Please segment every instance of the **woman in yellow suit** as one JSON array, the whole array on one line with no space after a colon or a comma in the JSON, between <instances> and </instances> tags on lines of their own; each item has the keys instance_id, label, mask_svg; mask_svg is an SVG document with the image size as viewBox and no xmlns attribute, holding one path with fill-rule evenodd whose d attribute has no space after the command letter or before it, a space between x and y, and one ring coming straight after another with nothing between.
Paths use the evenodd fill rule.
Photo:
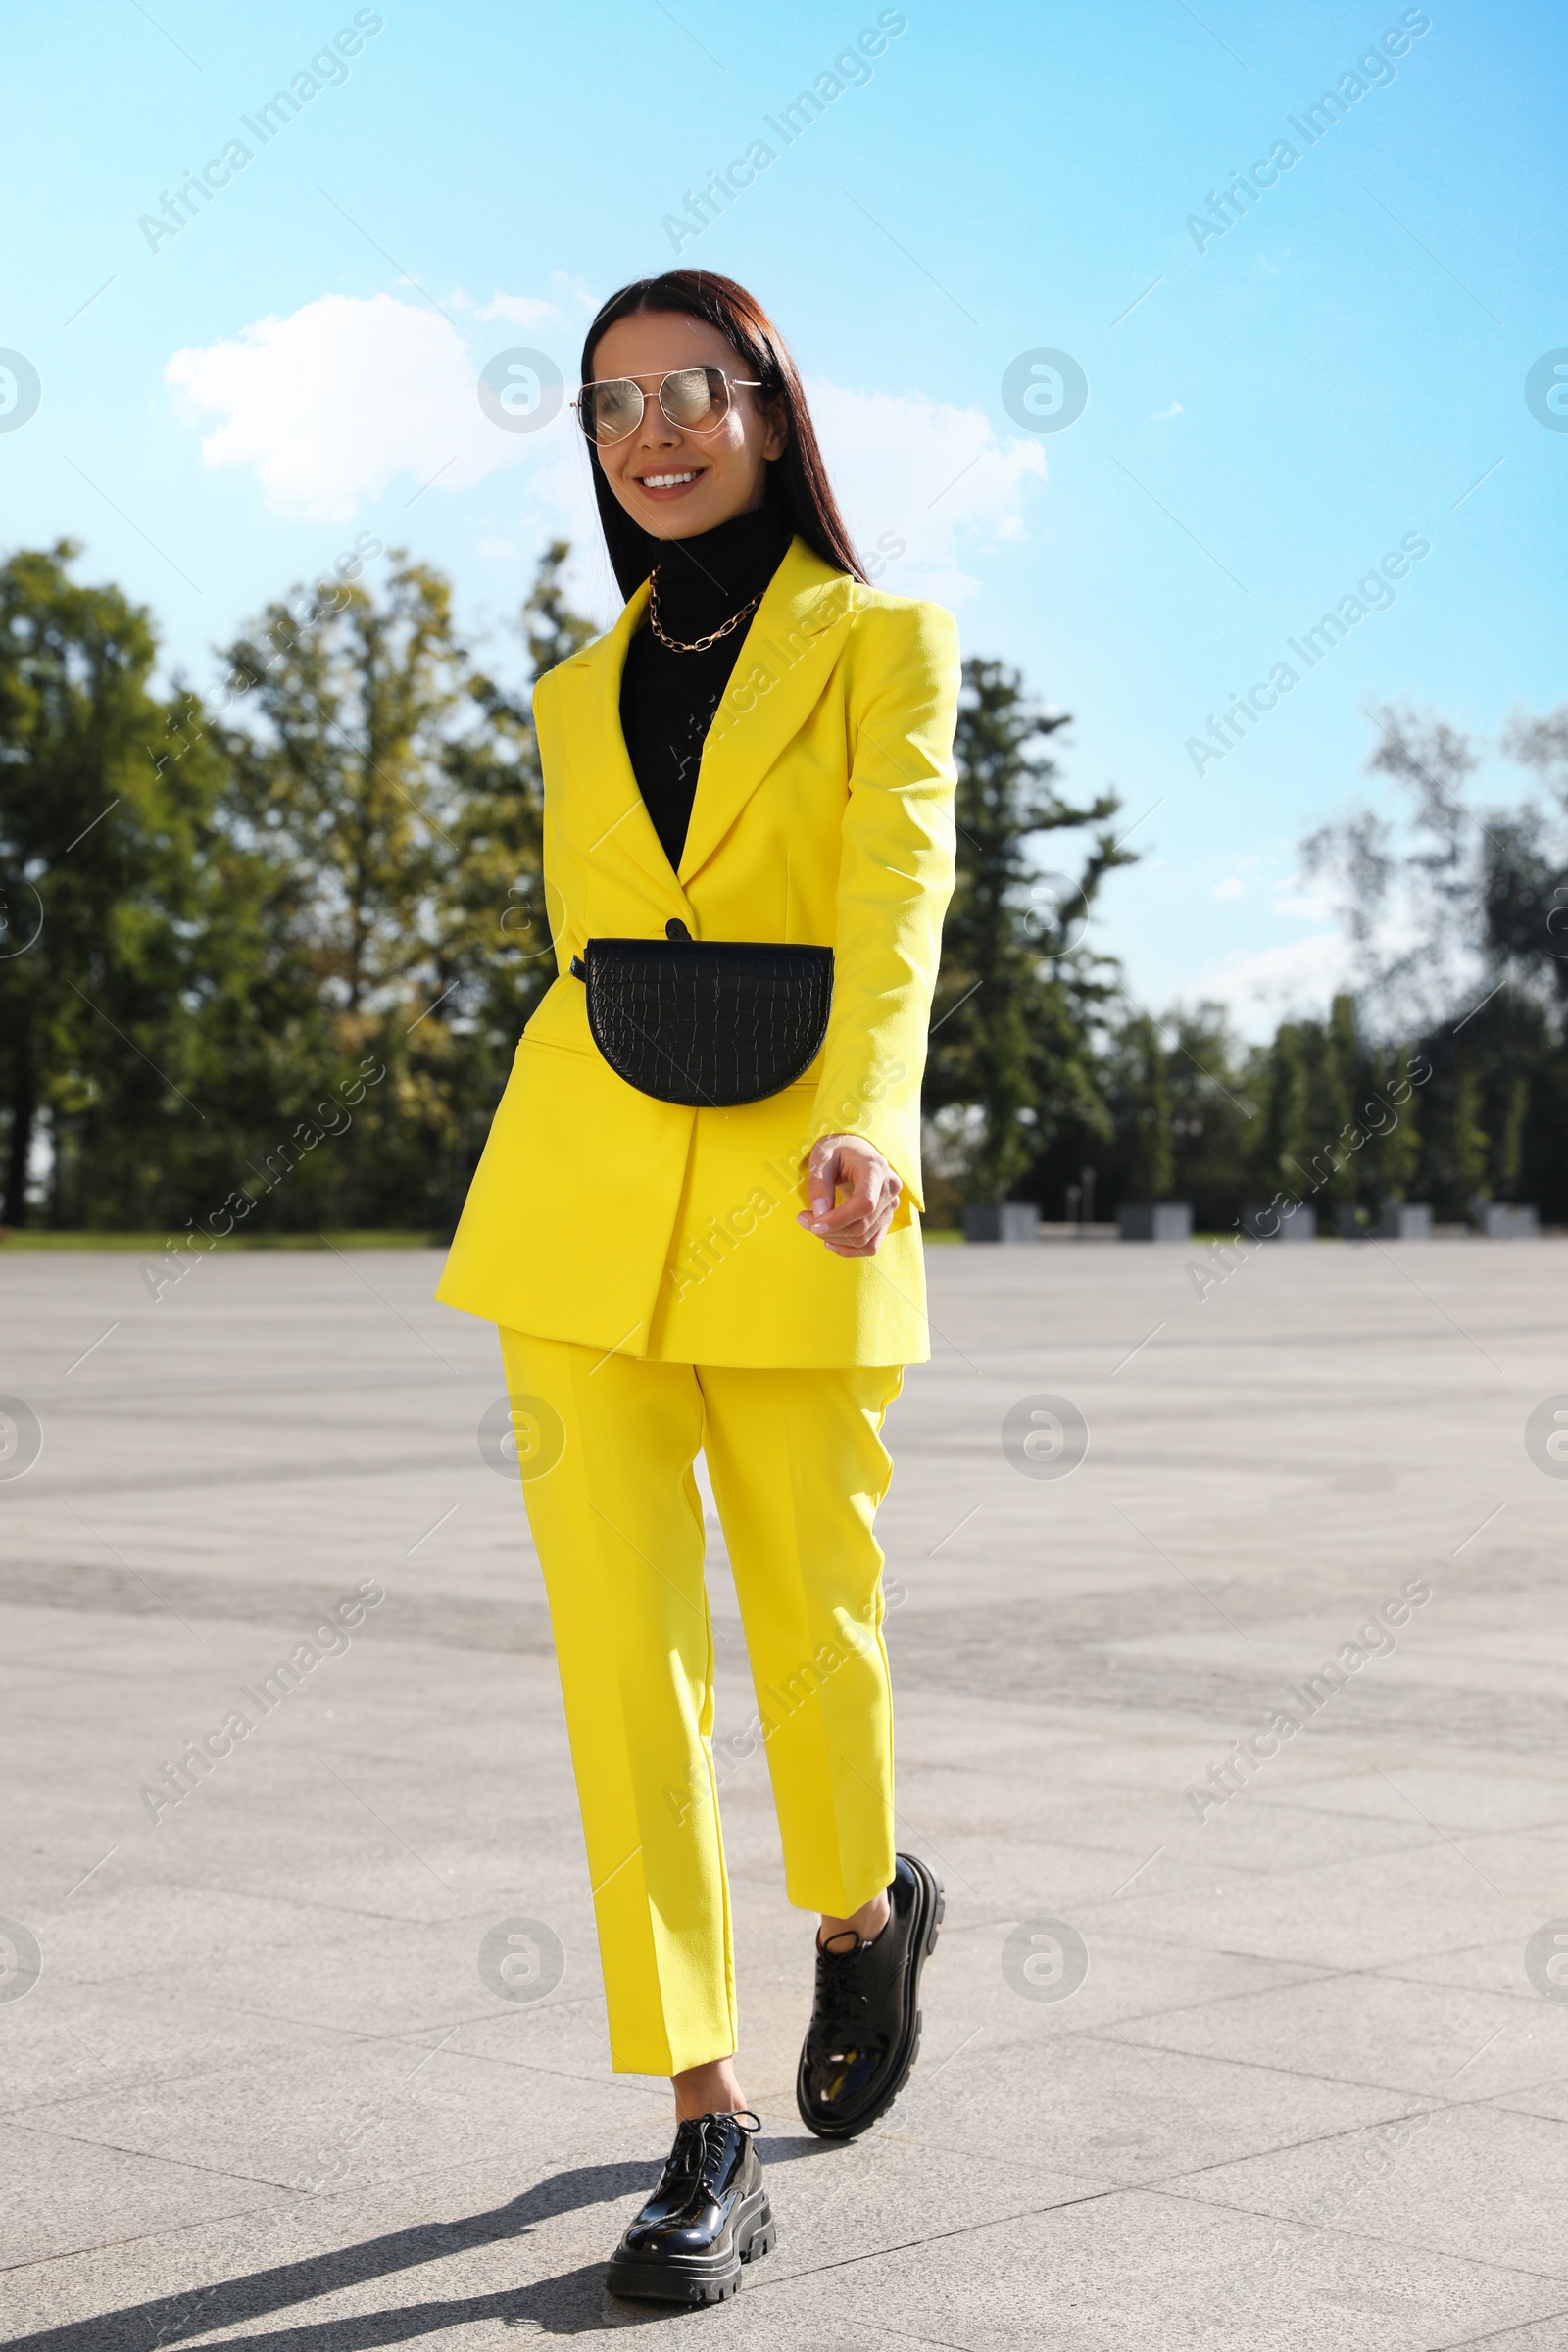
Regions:
<instances>
[{"instance_id":1,"label":"woman in yellow suit","mask_svg":"<svg viewBox=\"0 0 1568 2352\"><path fill-rule=\"evenodd\" d=\"M819 1913L816 1997L797 2083L803 2119L823 2135L851 2136L877 2119L903 2086L918 2046L918 1977L942 1914L941 1885L921 1860L893 1850L892 1720L874 1517L892 1469L879 1433L906 1364L928 1356L920 1230L919 1094L941 928L954 878L953 746L960 669L952 615L867 586L833 499L794 363L759 304L732 280L683 270L622 289L590 327L577 409L624 611L609 633L540 679L533 704L545 784L545 884L559 973L522 1039L437 1295L499 1325L530 1523L546 1579L596 1908L614 2068L673 2077L678 2135L659 2186L616 2249L609 2283L623 2293L707 2302L735 2291L742 2264L772 2245L771 2216L739 2082L731 1922L710 1748L713 1664L694 1456L705 1453L736 1582L793 1903ZM832 950L832 1001L819 1050L793 1081L754 1101L674 1100L611 1066L589 1018L596 943L683 939ZM691 1041L652 1035L653 1064L680 1066Z\"/></svg>"}]
</instances>

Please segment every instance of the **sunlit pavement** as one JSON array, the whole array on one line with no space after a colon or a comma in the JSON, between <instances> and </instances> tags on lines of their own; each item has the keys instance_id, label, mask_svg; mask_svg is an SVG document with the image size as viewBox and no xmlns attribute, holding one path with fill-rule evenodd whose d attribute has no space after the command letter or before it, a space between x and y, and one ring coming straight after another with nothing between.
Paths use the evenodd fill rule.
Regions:
<instances>
[{"instance_id":1,"label":"sunlit pavement","mask_svg":"<svg viewBox=\"0 0 1568 2352\"><path fill-rule=\"evenodd\" d=\"M1568 2344L1568 1427L1566 1245L1443 1243L1262 1249L1205 1288L1206 1251L1096 1244L930 1250L933 1349L889 1422L899 1471L885 1517L903 1835L946 1879L948 1922L927 1977L921 2063L889 2121L858 2145L823 2148L797 2123L791 2083L810 1988L810 1924L785 1904L762 1755L720 1751L719 1775L738 1923L744 2082L760 2115L779 2243L721 2310L658 2317L666 2337L765 2347L1015 2346L1544 2352ZM668 2144L667 2089L609 2071L584 1865L542 1594L513 1469L478 1433L503 1393L493 1333L430 1303L436 1256L393 1251L212 1256L155 1300L133 1254L0 1254L5 1790L0 2009L5 2340L87 2352L255 2342L282 2352L593 2334L656 2316L606 2296L602 2266ZM714 1534L721 1736L752 1714L733 1596Z\"/></svg>"}]
</instances>

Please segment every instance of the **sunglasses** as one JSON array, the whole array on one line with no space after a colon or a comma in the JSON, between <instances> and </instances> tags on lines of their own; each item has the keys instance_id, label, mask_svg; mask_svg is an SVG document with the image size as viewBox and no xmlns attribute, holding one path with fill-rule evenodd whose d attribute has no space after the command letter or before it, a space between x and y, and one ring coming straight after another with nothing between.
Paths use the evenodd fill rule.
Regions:
<instances>
[{"instance_id":1,"label":"sunglasses","mask_svg":"<svg viewBox=\"0 0 1568 2352\"><path fill-rule=\"evenodd\" d=\"M732 379L718 367L694 367L665 373L656 395L664 419L677 429L700 436L717 431L729 415L734 388L764 388L753 379ZM630 376L585 382L572 404L587 439L599 445L620 441L638 429L646 413L647 401L640 385Z\"/></svg>"}]
</instances>

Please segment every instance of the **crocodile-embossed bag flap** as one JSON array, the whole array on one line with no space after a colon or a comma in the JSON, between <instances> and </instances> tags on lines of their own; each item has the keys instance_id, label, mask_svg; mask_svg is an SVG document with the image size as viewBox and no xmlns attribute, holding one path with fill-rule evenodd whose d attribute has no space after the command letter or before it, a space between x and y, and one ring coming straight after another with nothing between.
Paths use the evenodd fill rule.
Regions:
<instances>
[{"instance_id":1,"label":"crocodile-embossed bag flap","mask_svg":"<svg viewBox=\"0 0 1568 2352\"><path fill-rule=\"evenodd\" d=\"M834 961L831 948L802 945L692 940L678 920L671 920L666 939L590 939L570 969L586 983L589 1027L597 1049L621 1079L655 1099L686 1106L728 1107L765 1099L801 1078L822 1047L830 1010Z\"/></svg>"}]
</instances>

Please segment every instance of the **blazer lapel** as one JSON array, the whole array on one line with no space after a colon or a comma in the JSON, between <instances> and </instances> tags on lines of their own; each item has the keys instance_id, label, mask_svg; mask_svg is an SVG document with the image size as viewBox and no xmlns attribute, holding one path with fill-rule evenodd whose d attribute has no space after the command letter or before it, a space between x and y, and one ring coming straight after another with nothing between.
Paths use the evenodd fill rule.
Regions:
<instances>
[{"instance_id":1,"label":"blazer lapel","mask_svg":"<svg viewBox=\"0 0 1568 2352\"><path fill-rule=\"evenodd\" d=\"M636 781L620 722L619 699L627 646L647 608L648 584L635 591L610 631L564 664L563 714L569 764L573 839L590 858L615 855L630 859L663 904L673 903L690 918L684 887L721 844L750 797L814 707L847 640L857 607L857 582L823 563L797 536L772 578L743 641L730 681L705 741L691 818L677 877L668 864Z\"/></svg>"},{"instance_id":2,"label":"blazer lapel","mask_svg":"<svg viewBox=\"0 0 1568 2352\"><path fill-rule=\"evenodd\" d=\"M569 677L571 703L563 712L574 810L570 829L582 855L592 859L618 856L629 859L657 890L659 901L690 911L655 830L633 771L620 721L619 700L627 647L648 604L647 582L636 590L610 630L564 665Z\"/></svg>"},{"instance_id":3,"label":"blazer lapel","mask_svg":"<svg viewBox=\"0 0 1568 2352\"><path fill-rule=\"evenodd\" d=\"M731 678L706 738L692 813L679 869L680 884L687 885L726 837L746 803L814 707L845 645L856 609L856 581L825 564L797 536L772 578L744 640Z\"/></svg>"}]
</instances>

